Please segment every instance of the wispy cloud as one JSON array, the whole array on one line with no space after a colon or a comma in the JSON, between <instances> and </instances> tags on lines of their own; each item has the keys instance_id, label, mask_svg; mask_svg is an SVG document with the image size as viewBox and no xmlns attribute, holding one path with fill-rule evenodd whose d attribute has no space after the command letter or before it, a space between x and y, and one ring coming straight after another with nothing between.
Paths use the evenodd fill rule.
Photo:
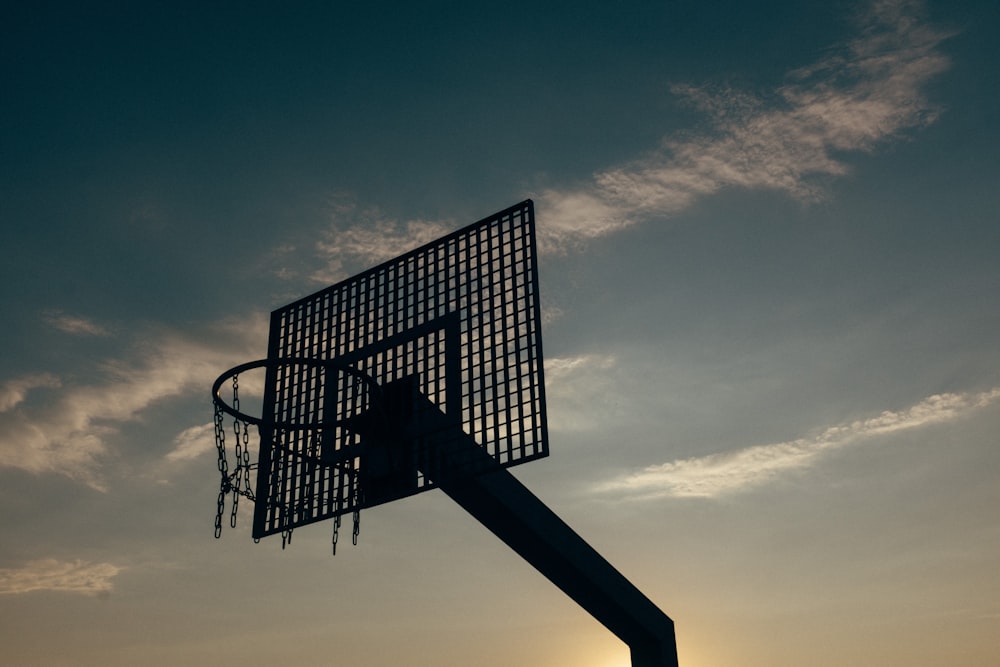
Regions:
<instances>
[{"instance_id":1,"label":"wispy cloud","mask_svg":"<svg viewBox=\"0 0 1000 667\"><path fill-rule=\"evenodd\" d=\"M105 336L109 335L108 329L86 318L67 314L60 311L49 311L44 314L44 318L47 323L62 332L74 335L101 336Z\"/></svg>"},{"instance_id":2,"label":"wispy cloud","mask_svg":"<svg viewBox=\"0 0 1000 667\"><path fill-rule=\"evenodd\" d=\"M874 417L825 428L814 436L783 442L755 446L736 451L680 460L652 466L599 485L599 491L619 494L636 499L648 499L668 497L715 497L745 490L762 485L783 474L813 466L825 455L848 446L874 441L877 436L953 421L1000 399L1000 387L982 393L954 393L933 395L903 411L885 411Z\"/></svg>"},{"instance_id":3,"label":"wispy cloud","mask_svg":"<svg viewBox=\"0 0 1000 667\"><path fill-rule=\"evenodd\" d=\"M548 383L552 383L558 385L578 379L579 375L584 373L603 372L615 365L615 357L593 354L583 354L574 356L549 358L545 362L545 370Z\"/></svg>"},{"instance_id":4,"label":"wispy cloud","mask_svg":"<svg viewBox=\"0 0 1000 667\"><path fill-rule=\"evenodd\" d=\"M22 594L37 591L52 591L90 595L106 595L113 590L113 579L122 571L121 567L108 563L89 563L81 560L63 561L52 559L42 559L28 562L21 568L0 568L0 594Z\"/></svg>"},{"instance_id":5,"label":"wispy cloud","mask_svg":"<svg viewBox=\"0 0 1000 667\"><path fill-rule=\"evenodd\" d=\"M842 153L872 150L881 143L899 137L906 130L933 123L939 112L922 91L928 82L950 65L938 47L951 33L922 23L922 3L915 0L878 0L860 18L860 35L818 62L790 72L785 83L766 95L713 86L675 85L673 91L709 117L713 129L707 133L665 138L660 148L632 162L597 173L592 182L575 189L547 189L538 195L542 249L558 253L650 218L674 215L700 199L726 188L766 189L783 192L805 202L823 197L823 182L850 172Z\"/></svg>"},{"instance_id":6,"label":"wispy cloud","mask_svg":"<svg viewBox=\"0 0 1000 667\"><path fill-rule=\"evenodd\" d=\"M210 423L190 427L181 432L174 440L174 448L166 455L167 461L183 461L197 458L210 451L215 450L215 425Z\"/></svg>"},{"instance_id":7,"label":"wispy cloud","mask_svg":"<svg viewBox=\"0 0 1000 667\"><path fill-rule=\"evenodd\" d=\"M784 82L769 91L744 91L713 84L674 84L671 89L682 100L706 116L709 130L665 137L657 148L631 161L596 173L589 182L577 187L549 188L533 194L539 209L539 246L543 253L562 253L641 222L676 215L706 197L728 188L773 190L807 203L823 198L830 180L850 173L846 153L871 151L937 119L940 110L923 92L932 78L948 69L949 60L939 47L953 33L924 22L922 0L876 0L857 16L857 37L830 49L822 60L788 72ZM316 282L328 283L431 241L456 227L452 221L393 219L375 207L363 207L349 197L337 196L330 203L332 223L315 249L324 265L310 276Z\"/></svg>"},{"instance_id":8,"label":"wispy cloud","mask_svg":"<svg viewBox=\"0 0 1000 667\"><path fill-rule=\"evenodd\" d=\"M316 250L324 262L323 267L313 273L311 277L315 282L332 283L345 277L349 270L363 269L370 265L383 262L436 239L452 230L454 226L450 221L416 220L401 221L387 216L375 207L361 208L351 199L339 196L331 204L331 224L316 245Z\"/></svg>"},{"instance_id":9,"label":"wispy cloud","mask_svg":"<svg viewBox=\"0 0 1000 667\"><path fill-rule=\"evenodd\" d=\"M545 377L549 408L549 428L555 431L582 431L591 429L610 418L609 412L612 408L608 399L616 366L616 359L612 356L596 354L585 354L575 356L550 358L545 360Z\"/></svg>"},{"instance_id":10,"label":"wispy cloud","mask_svg":"<svg viewBox=\"0 0 1000 667\"><path fill-rule=\"evenodd\" d=\"M31 390L38 388L54 388L60 385L59 379L50 373L38 373L12 379L0 385L0 412L6 412L23 402Z\"/></svg>"},{"instance_id":11,"label":"wispy cloud","mask_svg":"<svg viewBox=\"0 0 1000 667\"><path fill-rule=\"evenodd\" d=\"M64 381L60 383L53 377L44 375L46 386L59 386L45 401L32 401L23 389L24 379L8 382L5 386L15 386L2 395L14 406L0 413L0 467L12 467L35 473L56 473L81 481L98 490L106 489L99 465L108 451L108 443L115 438L124 424L135 420L159 401L189 391L204 392L218 374L228 366L247 360L265 350L266 318L261 315L244 319L238 326L232 322L215 326L212 344L168 331L147 334L145 343L121 358L107 361L99 369L99 380L86 384Z\"/></svg>"}]
</instances>

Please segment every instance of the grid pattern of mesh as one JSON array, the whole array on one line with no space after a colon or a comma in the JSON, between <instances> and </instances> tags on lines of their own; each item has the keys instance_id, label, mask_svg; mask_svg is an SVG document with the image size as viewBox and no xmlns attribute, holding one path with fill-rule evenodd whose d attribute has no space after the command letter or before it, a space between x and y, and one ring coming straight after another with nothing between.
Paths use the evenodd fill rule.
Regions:
<instances>
[{"instance_id":1,"label":"grid pattern of mesh","mask_svg":"<svg viewBox=\"0 0 1000 667\"><path fill-rule=\"evenodd\" d=\"M533 204L529 200L271 313L270 358L336 359L372 377L378 385L412 377L421 393L454 421L501 465L510 466L548 455L544 396ZM274 429L273 438L262 438L255 535L262 536L349 512L367 505L358 487L362 460L351 449L359 440L348 428L327 427L309 430ZM269 377L266 404L274 406L275 423L331 422L367 408L367 395L355 386L356 378L342 372L329 390L320 369L290 365ZM396 492L400 496L431 488L434 482L420 474L412 488Z\"/></svg>"}]
</instances>

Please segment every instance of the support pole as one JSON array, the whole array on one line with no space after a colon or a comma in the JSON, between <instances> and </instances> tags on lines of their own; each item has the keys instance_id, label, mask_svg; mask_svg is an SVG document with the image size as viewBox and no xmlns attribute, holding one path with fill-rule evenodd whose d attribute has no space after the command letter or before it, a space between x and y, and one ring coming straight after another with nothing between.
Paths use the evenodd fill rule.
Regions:
<instances>
[{"instance_id":1,"label":"support pole","mask_svg":"<svg viewBox=\"0 0 1000 667\"><path fill-rule=\"evenodd\" d=\"M673 622L643 594L542 502L504 468L466 477L444 478L439 485L444 492L630 647L633 667L678 667Z\"/></svg>"},{"instance_id":2,"label":"support pole","mask_svg":"<svg viewBox=\"0 0 1000 667\"><path fill-rule=\"evenodd\" d=\"M414 447L420 452L416 457L418 468L450 497L629 646L631 651L632 667L678 667L673 621L665 614L530 491L477 444L456 421L416 391L412 383L400 381L385 385L386 399L398 408L409 403L411 411L389 437L402 447Z\"/></svg>"}]
</instances>

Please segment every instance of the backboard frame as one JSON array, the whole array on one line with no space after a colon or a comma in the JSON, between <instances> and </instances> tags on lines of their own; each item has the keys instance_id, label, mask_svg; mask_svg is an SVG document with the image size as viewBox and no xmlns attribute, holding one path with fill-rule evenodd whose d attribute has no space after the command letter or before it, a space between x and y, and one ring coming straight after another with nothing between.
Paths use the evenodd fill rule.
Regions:
<instances>
[{"instance_id":1,"label":"backboard frame","mask_svg":"<svg viewBox=\"0 0 1000 667\"><path fill-rule=\"evenodd\" d=\"M501 466L509 467L548 456L537 254L533 201L526 200L271 312L268 359L276 361L287 357L325 359L352 366L381 384L414 376L423 394L457 423ZM336 392L317 387L315 377L282 375L277 363L267 371L264 401L265 422L260 429L253 536L259 538L435 488L436 482L418 473L414 484L401 486L391 493L368 497L360 486L365 473L360 436L347 429L316 434L284 431L266 424L288 422L292 413L336 415ZM320 440L340 451L338 468L325 469L316 463ZM287 452L308 452L309 456L287 456Z\"/></svg>"}]
</instances>

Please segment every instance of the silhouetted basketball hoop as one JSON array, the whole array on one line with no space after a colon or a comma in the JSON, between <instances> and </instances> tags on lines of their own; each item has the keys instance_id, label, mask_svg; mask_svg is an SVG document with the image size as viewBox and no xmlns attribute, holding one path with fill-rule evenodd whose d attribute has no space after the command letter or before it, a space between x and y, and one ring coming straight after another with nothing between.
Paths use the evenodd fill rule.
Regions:
<instances>
[{"instance_id":1,"label":"silhouetted basketball hoop","mask_svg":"<svg viewBox=\"0 0 1000 667\"><path fill-rule=\"evenodd\" d=\"M356 544L360 510L439 488L631 646L633 667L677 667L673 622L514 477L506 469L549 455L541 340L541 316L533 202L527 200L272 312L267 358L238 366L219 376L212 388L220 485L215 533L220 536L226 497L231 497L230 524L235 527L239 498L254 500L253 539L280 533L286 545L294 528L332 518L334 553L342 515L352 512ZM259 415L245 412L239 398L239 374L264 369L263 398ZM230 468L225 439L230 431L235 438L235 465ZM258 431L256 460L250 455L250 426ZM222 398L227 381L231 386L231 399Z\"/></svg>"},{"instance_id":2,"label":"silhouetted basketball hoop","mask_svg":"<svg viewBox=\"0 0 1000 667\"><path fill-rule=\"evenodd\" d=\"M333 360L295 357L251 361L222 372L213 385L212 395L215 412L215 436L218 453L218 466L221 478L215 527L216 538L221 534L226 495L231 496L230 526L235 528L240 496L256 503L259 464L251 459L250 425L257 428L257 450L262 439L293 462L301 484L318 484L317 493L324 494L323 481L333 480L343 492L329 497L336 511L333 540L335 553L342 510L349 504L357 505L360 491L358 460L362 454L366 436L374 431L374 425L379 422L379 386L371 376L349 365ZM245 413L239 393L239 377L243 373L264 368L270 391L265 390L265 396L280 394L285 398L281 403L262 404L258 415ZM286 499L278 489L270 489L263 502L271 504L271 513L287 518L289 524L299 521L306 508L301 499ZM232 417L232 431L235 438L235 466L230 470L226 441L225 415ZM353 538L356 544L359 529L359 513L355 508ZM282 529L283 545L290 540L293 525ZM315 502L324 498L308 492L304 497ZM224 397L224 388L229 385L231 398Z\"/></svg>"}]
</instances>

